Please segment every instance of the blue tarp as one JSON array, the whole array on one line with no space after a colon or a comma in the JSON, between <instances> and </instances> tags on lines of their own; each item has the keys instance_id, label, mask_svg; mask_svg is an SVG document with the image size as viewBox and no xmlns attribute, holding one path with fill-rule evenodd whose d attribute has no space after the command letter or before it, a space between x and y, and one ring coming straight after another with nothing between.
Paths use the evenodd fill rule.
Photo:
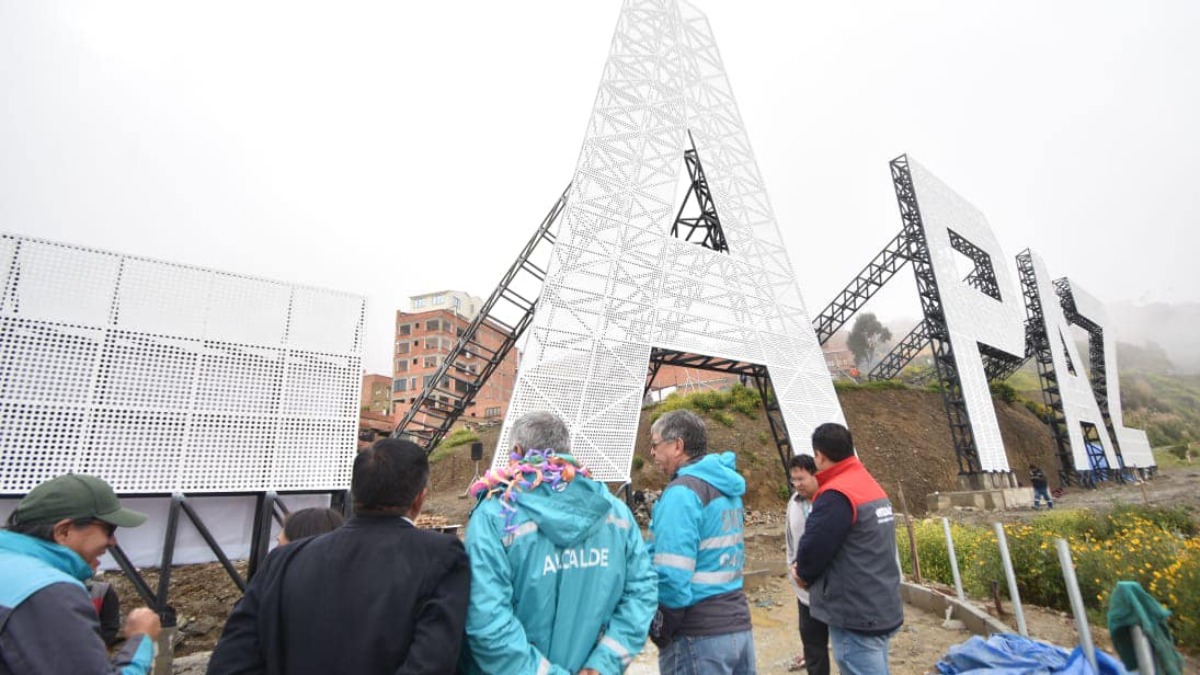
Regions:
<instances>
[{"instance_id":1,"label":"blue tarp","mask_svg":"<svg viewBox=\"0 0 1200 675\"><path fill-rule=\"evenodd\" d=\"M1069 652L1063 648L1036 641L1014 634L993 634L988 640L976 635L963 643L953 646L937 665L938 672L944 675L973 675L986 672L990 675L1128 675L1121 663L1106 653L1096 649L1096 657L1100 670L1099 674L1094 671L1079 647Z\"/></svg>"}]
</instances>

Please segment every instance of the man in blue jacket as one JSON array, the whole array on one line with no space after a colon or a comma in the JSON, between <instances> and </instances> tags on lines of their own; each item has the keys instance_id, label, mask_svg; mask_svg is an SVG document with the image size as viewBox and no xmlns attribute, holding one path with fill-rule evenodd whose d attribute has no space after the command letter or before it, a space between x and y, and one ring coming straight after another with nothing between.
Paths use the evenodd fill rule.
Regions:
<instances>
[{"instance_id":1,"label":"man in blue jacket","mask_svg":"<svg viewBox=\"0 0 1200 675\"><path fill-rule=\"evenodd\" d=\"M748 602L742 590L744 555L742 496L745 492L745 481L737 472L733 452L708 455L705 423L691 411L679 410L664 414L651 426L651 455L657 466L672 478L653 509L651 526L653 562L658 579L658 611L650 634L660 649L659 668L663 674L752 674L756 670Z\"/></svg>"},{"instance_id":2,"label":"man in blue jacket","mask_svg":"<svg viewBox=\"0 0 1200 675\"><path fill-rule=\"evenodd\" d=\"M132 610L126 620L126 643L110 662L101 634L98 615L84 583L99 566L99 559L115 541L115 528L139 526L147 519L145 515L122 507L112 488L103 479L81 474L67 474L37 485L18 505L0 535L0 651L0 675L63 673L78 675L117 673L124 675L148 674L152 666L153 644L161 629L159 616L145 607Z\"/></svg>"},{"instance_id":3,"label":"man in blue jacket","mask_svg":"<svg viewBox=\"0 0 1200 675\"><path fill-rule=\"evenodd\" d=\"M585 473L570 453L569 431L561 419L549 412L531 412L518 419L511 431L513 461L504 469L491 471L470 490L481 499L470 518L466 537L472 580L461 672L505 675L599 673L606 675L621 674L643 647L655 606L655 577L638 527L629 509Z\"/></svg>"}]
</instances>

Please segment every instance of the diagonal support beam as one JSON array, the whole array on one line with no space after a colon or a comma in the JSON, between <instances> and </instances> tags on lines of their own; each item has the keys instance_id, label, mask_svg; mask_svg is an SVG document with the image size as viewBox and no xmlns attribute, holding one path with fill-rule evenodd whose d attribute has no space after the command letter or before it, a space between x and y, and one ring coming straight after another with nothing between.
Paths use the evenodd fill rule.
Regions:
<instances>
[{"instance_id":1,"label":"diagonal support beam","mask_svg":"<svg viewBox=\"0 0 1200 675\"><path fill-rule=\"evenodd\" d=\"M813 319L813 326L819 343L823 345L884 285L909 261L907 234L902 231L884 246L883 250L872 259L823 311Z\"/></svg>"},{"instance_id":2,"label":"diagonal support beam","mask_svg":"<svg viewBox=\"0 0 1200 675\"><path fill-rule=\"evenodd\" d=\"M393 432L391 437L408 437L431 452L473 401L476 395L505 358L532 320L537 298L526 298L513 290L514 281L522 274L533 277L539 282L545 279L545 271L530 261L534 253L540 246L553 246L555 239L552 229L565 206L571 186L568 186L551 209L471 323L448 354L441 365ZM497 307L516 307L521 316L513 326L503 322L495 314ZM498 348L490 349L479 338L482 330L498 332L503 338ZM463 357L469 354L482 356L485 362L482 368L476 368Z\"/></svg>"}]
</instances>

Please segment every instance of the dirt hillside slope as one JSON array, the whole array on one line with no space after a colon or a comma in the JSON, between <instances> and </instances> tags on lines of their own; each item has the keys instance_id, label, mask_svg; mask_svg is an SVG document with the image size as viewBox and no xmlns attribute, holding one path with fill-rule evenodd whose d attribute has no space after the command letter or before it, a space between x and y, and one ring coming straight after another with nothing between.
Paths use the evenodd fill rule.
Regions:
<instances>
[{"instance_id":1,"label":"dirt hillside slope","mask_svg":"<svg viewBox=\"0 0 1200 675\"><path fill-rule=\"evenodd\" d=\"M862 459L894 499L901 479L911 510L924 513L926 493L956 490L957 465L940 394L916 390L848 390L838 394ZM708 420L710 450L731 450L739 454L738 465L748 484L746 507L755 511L783 509L784 474L764 413L753 418L732 412L733 426L724 426L712 419ZM1017 469L1018 477L1024 479L1026 467L1033 461L1048 470L1056 466L1054 441L1046 426L1022 405L994 402L1010 465ZM474 474L474 463L469 460L469 447L461 446L434 466L431 479L435 498L431 506L440 514L457 523L465 516L469 500L459 498ZM640 423L632 477L636 489L661 489L666 479L653 465L648 455L650 411L644 411ZM498 429L492 428L483 434L486 453L482 468L489 466ZM807 439L797 439L796 444L807 443Z\"/></svg>"}]
</instances>

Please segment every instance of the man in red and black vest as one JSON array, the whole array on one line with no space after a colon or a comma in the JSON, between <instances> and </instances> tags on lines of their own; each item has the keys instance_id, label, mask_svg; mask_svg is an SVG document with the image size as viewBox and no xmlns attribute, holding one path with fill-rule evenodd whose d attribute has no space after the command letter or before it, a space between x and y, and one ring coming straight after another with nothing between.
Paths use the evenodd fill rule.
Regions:
<instances>
[{"instance_id":1,"label":"man in red and black vest","mask_svg":"<svg viewBox=\"0 0 1200 675\"><path fill-rule=\"evenodd\" d=\"M842 425L827 422L813 432L812 441L819 485L797 551L792 573L796 582L810 591L811 616L828 625L834 659L843 675L879 675L888 673L888 646L891 635L903 624L903 606L899 591L900 575L897 563L893 511L886 493L855 456L850 432Z\"/></svg>"}]
</instances>

